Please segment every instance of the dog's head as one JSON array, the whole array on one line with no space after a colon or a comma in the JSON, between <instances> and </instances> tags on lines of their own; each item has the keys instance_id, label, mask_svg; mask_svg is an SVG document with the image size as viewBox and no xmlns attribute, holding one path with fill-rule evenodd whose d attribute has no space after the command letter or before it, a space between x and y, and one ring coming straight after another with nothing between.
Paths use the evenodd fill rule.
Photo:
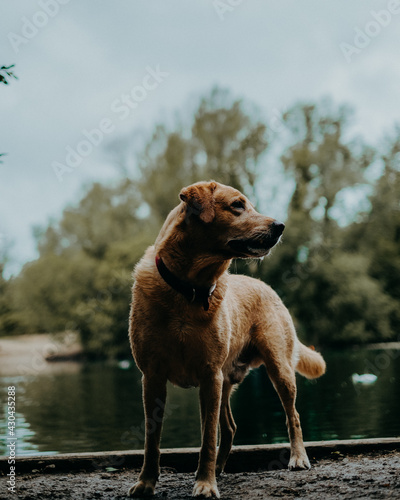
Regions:
<instances>
[{"instance_id":1,"label":"dog's head","mask_svg":"<svg viewBox=\"0 0 400 500\"><path fill-rule=\"evenodd\" d=\"M247 198L240 192L234 188L213 181L209 182L200 182L181 189L180 198L183 203L182 209L185 215L183 224L184 230L188 232L193 244L199 244L205 246L207 250L219 253L228 258L256 258L265 256L278 242L284 229L284 224L272 218L259 214Z\"/></svg>"}]
</instances>

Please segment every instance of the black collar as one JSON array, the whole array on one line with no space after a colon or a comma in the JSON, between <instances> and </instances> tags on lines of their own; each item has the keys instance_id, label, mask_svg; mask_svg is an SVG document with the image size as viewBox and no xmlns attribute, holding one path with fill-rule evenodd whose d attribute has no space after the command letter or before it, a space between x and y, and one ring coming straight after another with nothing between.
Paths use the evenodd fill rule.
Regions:
<instances>
[{"instance_id":1,"label":"black collar","mask_svg":"<svg viewBox=\"0 0 400 500\"><path fill-rule=\"evenodd\" d=\"M194 286L190 283L183 281L172 273L166 266L160 256L156 255L155 262L159 273L166 283L175 290L185 296L185 297L190 303L195 302L201 302L205 311L208 311L210 298L212 295L216 287L216 283L212 284L211 287L206 287Z\"/></svg>"}]
</instances>

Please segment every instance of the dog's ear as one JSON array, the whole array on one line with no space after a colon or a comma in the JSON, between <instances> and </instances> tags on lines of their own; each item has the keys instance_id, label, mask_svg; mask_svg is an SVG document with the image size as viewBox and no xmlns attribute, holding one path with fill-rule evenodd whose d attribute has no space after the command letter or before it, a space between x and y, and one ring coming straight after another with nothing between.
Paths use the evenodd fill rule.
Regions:
<instances>
[{"instance_id":1,"label":"dog's ear","mask_svg":"<svg viewBox=\"0 0 400 500\"><path fill-rule=\"evenodd\" d=\"M201 220L206 223L211 223L215 216L214 199L214 192L217 186L217 185L214 181L207 183L202 182L194 184L190 186L183 188L179 196L181 200L187 204L187 215L192 215L190 214L198 215Z\"/></svg>"}]
</instances>

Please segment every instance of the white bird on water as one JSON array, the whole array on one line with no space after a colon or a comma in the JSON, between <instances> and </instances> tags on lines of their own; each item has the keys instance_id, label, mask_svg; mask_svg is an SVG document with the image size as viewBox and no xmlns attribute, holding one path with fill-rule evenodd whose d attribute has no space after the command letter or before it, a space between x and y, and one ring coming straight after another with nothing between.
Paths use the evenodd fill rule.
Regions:
<instances>
[{"instance_id":1,"label":"white bird on water","mask_svg":"<svg viewBox=\"0 0 400 500\"><path fill-rule=\"evenodd\" d=\"M353 383L365 384L366 385L373 384L377 380L377 376L373 374L365 373L367 374L362 374L360 375L356 373L352 375L352 379Z\"/></svg>"}]
</instances>

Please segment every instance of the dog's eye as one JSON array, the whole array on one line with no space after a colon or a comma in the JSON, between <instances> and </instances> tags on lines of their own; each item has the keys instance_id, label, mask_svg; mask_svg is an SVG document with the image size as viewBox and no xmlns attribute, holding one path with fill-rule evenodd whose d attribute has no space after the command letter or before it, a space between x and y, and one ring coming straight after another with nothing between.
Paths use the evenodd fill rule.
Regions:
<instances>
[{"instance_id":1,"label":"dog's eye","mask_svg":"<svg viewBox=\"0 0 400 500\"><path fill-rule=\"evenodd\" d=\"M235 210L245 210L245 206L244 202L240 200L236 200L231 204L231 208L233 208Z\"/></svg>"}]
</instances>

